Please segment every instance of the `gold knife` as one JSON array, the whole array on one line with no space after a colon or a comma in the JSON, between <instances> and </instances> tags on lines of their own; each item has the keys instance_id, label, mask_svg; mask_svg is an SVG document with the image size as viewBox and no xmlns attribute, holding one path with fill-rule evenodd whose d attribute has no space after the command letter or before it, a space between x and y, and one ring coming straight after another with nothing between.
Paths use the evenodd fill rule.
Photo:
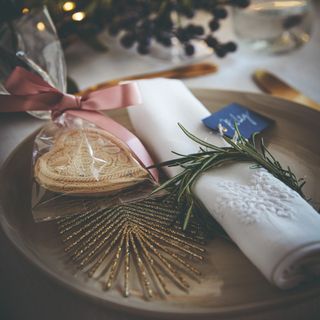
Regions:
<instances>
[{"instance_id":1,"label":"gold knife","mask_svg":"<svg viewBox=\"0 0 320 320\"><path fill-rule=\"evenodd\" d=\"M141 74L130 76L120 78L111 80L92 86L81 91L77 95L83 95L92 91L109 87L117 84L122 81L142 79L147 79L159 77L172 78L180 79L185 78L189 78L206 75L211 73L215 73L217 70L217 65L210 63L198 63L166 70L157 72Z\"/></svg>"},{"instance_id":2,"label":"gold knife","mask_svg":"<svg viewBox=\"0 0 320 320\"><path fill-rule=\"evenodd\" d=\"M253 75L253 79L257 85L261 90L274 96L282 98L305 105L320 112L320 104L312 100L304 95L299 91L283 81L273 74L265 70L256 70Z\"/></svg>"}]
</instances>

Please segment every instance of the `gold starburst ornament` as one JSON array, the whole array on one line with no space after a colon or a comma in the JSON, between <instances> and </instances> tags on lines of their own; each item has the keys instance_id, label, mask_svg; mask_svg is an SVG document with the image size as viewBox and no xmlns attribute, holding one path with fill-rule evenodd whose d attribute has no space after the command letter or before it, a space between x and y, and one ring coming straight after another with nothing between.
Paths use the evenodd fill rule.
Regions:
<instances>
[{"instance_id":1,"label":"gold starburst ornament","mask_svg":"<svg viewBox=\"0 0 320 320\"><path fill-rule=\"evenodd\" d=\"M190 227L188 233L183 232L176 218L180 211L170 196L163 198L147 199L132 203L118 205L110 208L106 206L102 200L95 200L95 207L88 208L88 212L79 215L66 217L58 220L58 226L64 245L65 251L80 271L102 283L102 289L107 290L113 288L119 288L125 298L135 291L130 285L134 283L138 283L143 296L148 299L154 296L164 296L170 293L170 288L175 287L187 292L190 286L190 280L198 283L201 273L198 266L204 261L205 250L203 249L204 237L199 226L193 222Z\"/></svg>"}]
</instances>

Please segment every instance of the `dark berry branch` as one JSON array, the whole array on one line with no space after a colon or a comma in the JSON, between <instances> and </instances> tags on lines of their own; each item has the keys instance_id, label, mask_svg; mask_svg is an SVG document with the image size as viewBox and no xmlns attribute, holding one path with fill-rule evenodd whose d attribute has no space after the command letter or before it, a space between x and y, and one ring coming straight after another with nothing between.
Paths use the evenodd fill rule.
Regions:
<instances>
[{"instance_id":1,"label":"dark berry branch","mask_svg":"<svg viewBox=\"0 0 320 320\"><path fill-rule=\"evenodd\" d=\"M153 40L166 47L172 46L172 39L177 38L184 48L186 55L194 55L196 48L193 43L202 39L215 52L218 57L223 57L227 54L236 50L236 44L232 42L221 43L215 36L215 32L220 28L222 20L228 17L227 6L244 8L249 5L249 0L142 0L79 0L74 2L74 8L68 12L63 9L63 2L52 0L25 0L25 6L30 7L46 3L49 7L50 11L57 26L58 32L64 44L68 44L69 40L77 36L83 39L90 39L100 33L103 29L107 28L111 36L117 36L122 46L128 49L134 47L141 54L149 54ZM207 26L198 24L194 18L199 11L208 13L211 17ZM80 11L85 14L80 22L73 19L73 14Z\"/></svg>"}]
</instances>

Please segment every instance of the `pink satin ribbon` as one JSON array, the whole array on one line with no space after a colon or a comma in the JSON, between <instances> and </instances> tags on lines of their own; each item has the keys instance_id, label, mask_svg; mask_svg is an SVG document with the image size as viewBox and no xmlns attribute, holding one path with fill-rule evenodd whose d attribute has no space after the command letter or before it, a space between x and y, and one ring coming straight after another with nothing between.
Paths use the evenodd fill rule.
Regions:
<instances>
[{"instance_id":1,"label":"pink satin ribbon","mask_svg":"<svg viewBox=\"0 0 320 320\"><path fill-rule=\"evenodd\" d=\"M108 110L126 107L139 104L141 103L141 96L137 85L134 81L89 93L81 97L63 93L53 87L36 75L20 67L16 67L7 80L4 87L11 95L0 95L0 112L14 112L43 110L52 111L52 117L53 119L65 112L74 116L84 119L109 132L126 143L145 167L149 167L153 162L148 152L138 138L132 133L124 127L110 118L97 111L102 110ZM152 168L150 172L155 180L158 181L158 171Z\"/></svg>"}]
</instances>

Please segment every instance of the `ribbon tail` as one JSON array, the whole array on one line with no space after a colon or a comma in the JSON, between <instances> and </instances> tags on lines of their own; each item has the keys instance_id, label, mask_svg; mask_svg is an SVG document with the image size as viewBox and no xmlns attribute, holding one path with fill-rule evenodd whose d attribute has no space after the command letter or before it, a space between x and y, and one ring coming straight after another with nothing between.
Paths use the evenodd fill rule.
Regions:
<instances>
[{"instance_id":1,"label":"ribbon tail","mask_svg":"<svg viewBox=\"0 0 320 320\"><path fill-rule=\"evenodd\" d=\"M16 67L5 82L5 87L10 94L21 95L25 95L36 94L42 92L60 92L51 86L46 82L39 76L21 67Z\"/></svg>"},{"instance_id":2,"label":"ribbon tail","mask_svg":"<svg viewBox=\"0 0 320 320\"><path fill-rule=\"evenodd\" d=\"M69 114L90 122L112 134L124 142L129 147L144 166L148 167L154 164L153 160L144 146L138 138L134 134L118 123L105 115L98 112L92 111L86 111L83 110L79 111L67 111L66 114ZM154 168L152 169L148 169L153 178L158 182L159 178L158 170Z\"/></svg>"},{"instance_id":3,"label":"ribbon tail","mask_svg":"<svg viewBox=\"0 0 320 320\"><path fill-rule=\"evenodd\" d=\"M61 98L61 94L54 92L47 92L45 93L40 93L36 95L0 95L0 112L14 112L44 110L51 110Z\"/></svg>"}]
</instances>

